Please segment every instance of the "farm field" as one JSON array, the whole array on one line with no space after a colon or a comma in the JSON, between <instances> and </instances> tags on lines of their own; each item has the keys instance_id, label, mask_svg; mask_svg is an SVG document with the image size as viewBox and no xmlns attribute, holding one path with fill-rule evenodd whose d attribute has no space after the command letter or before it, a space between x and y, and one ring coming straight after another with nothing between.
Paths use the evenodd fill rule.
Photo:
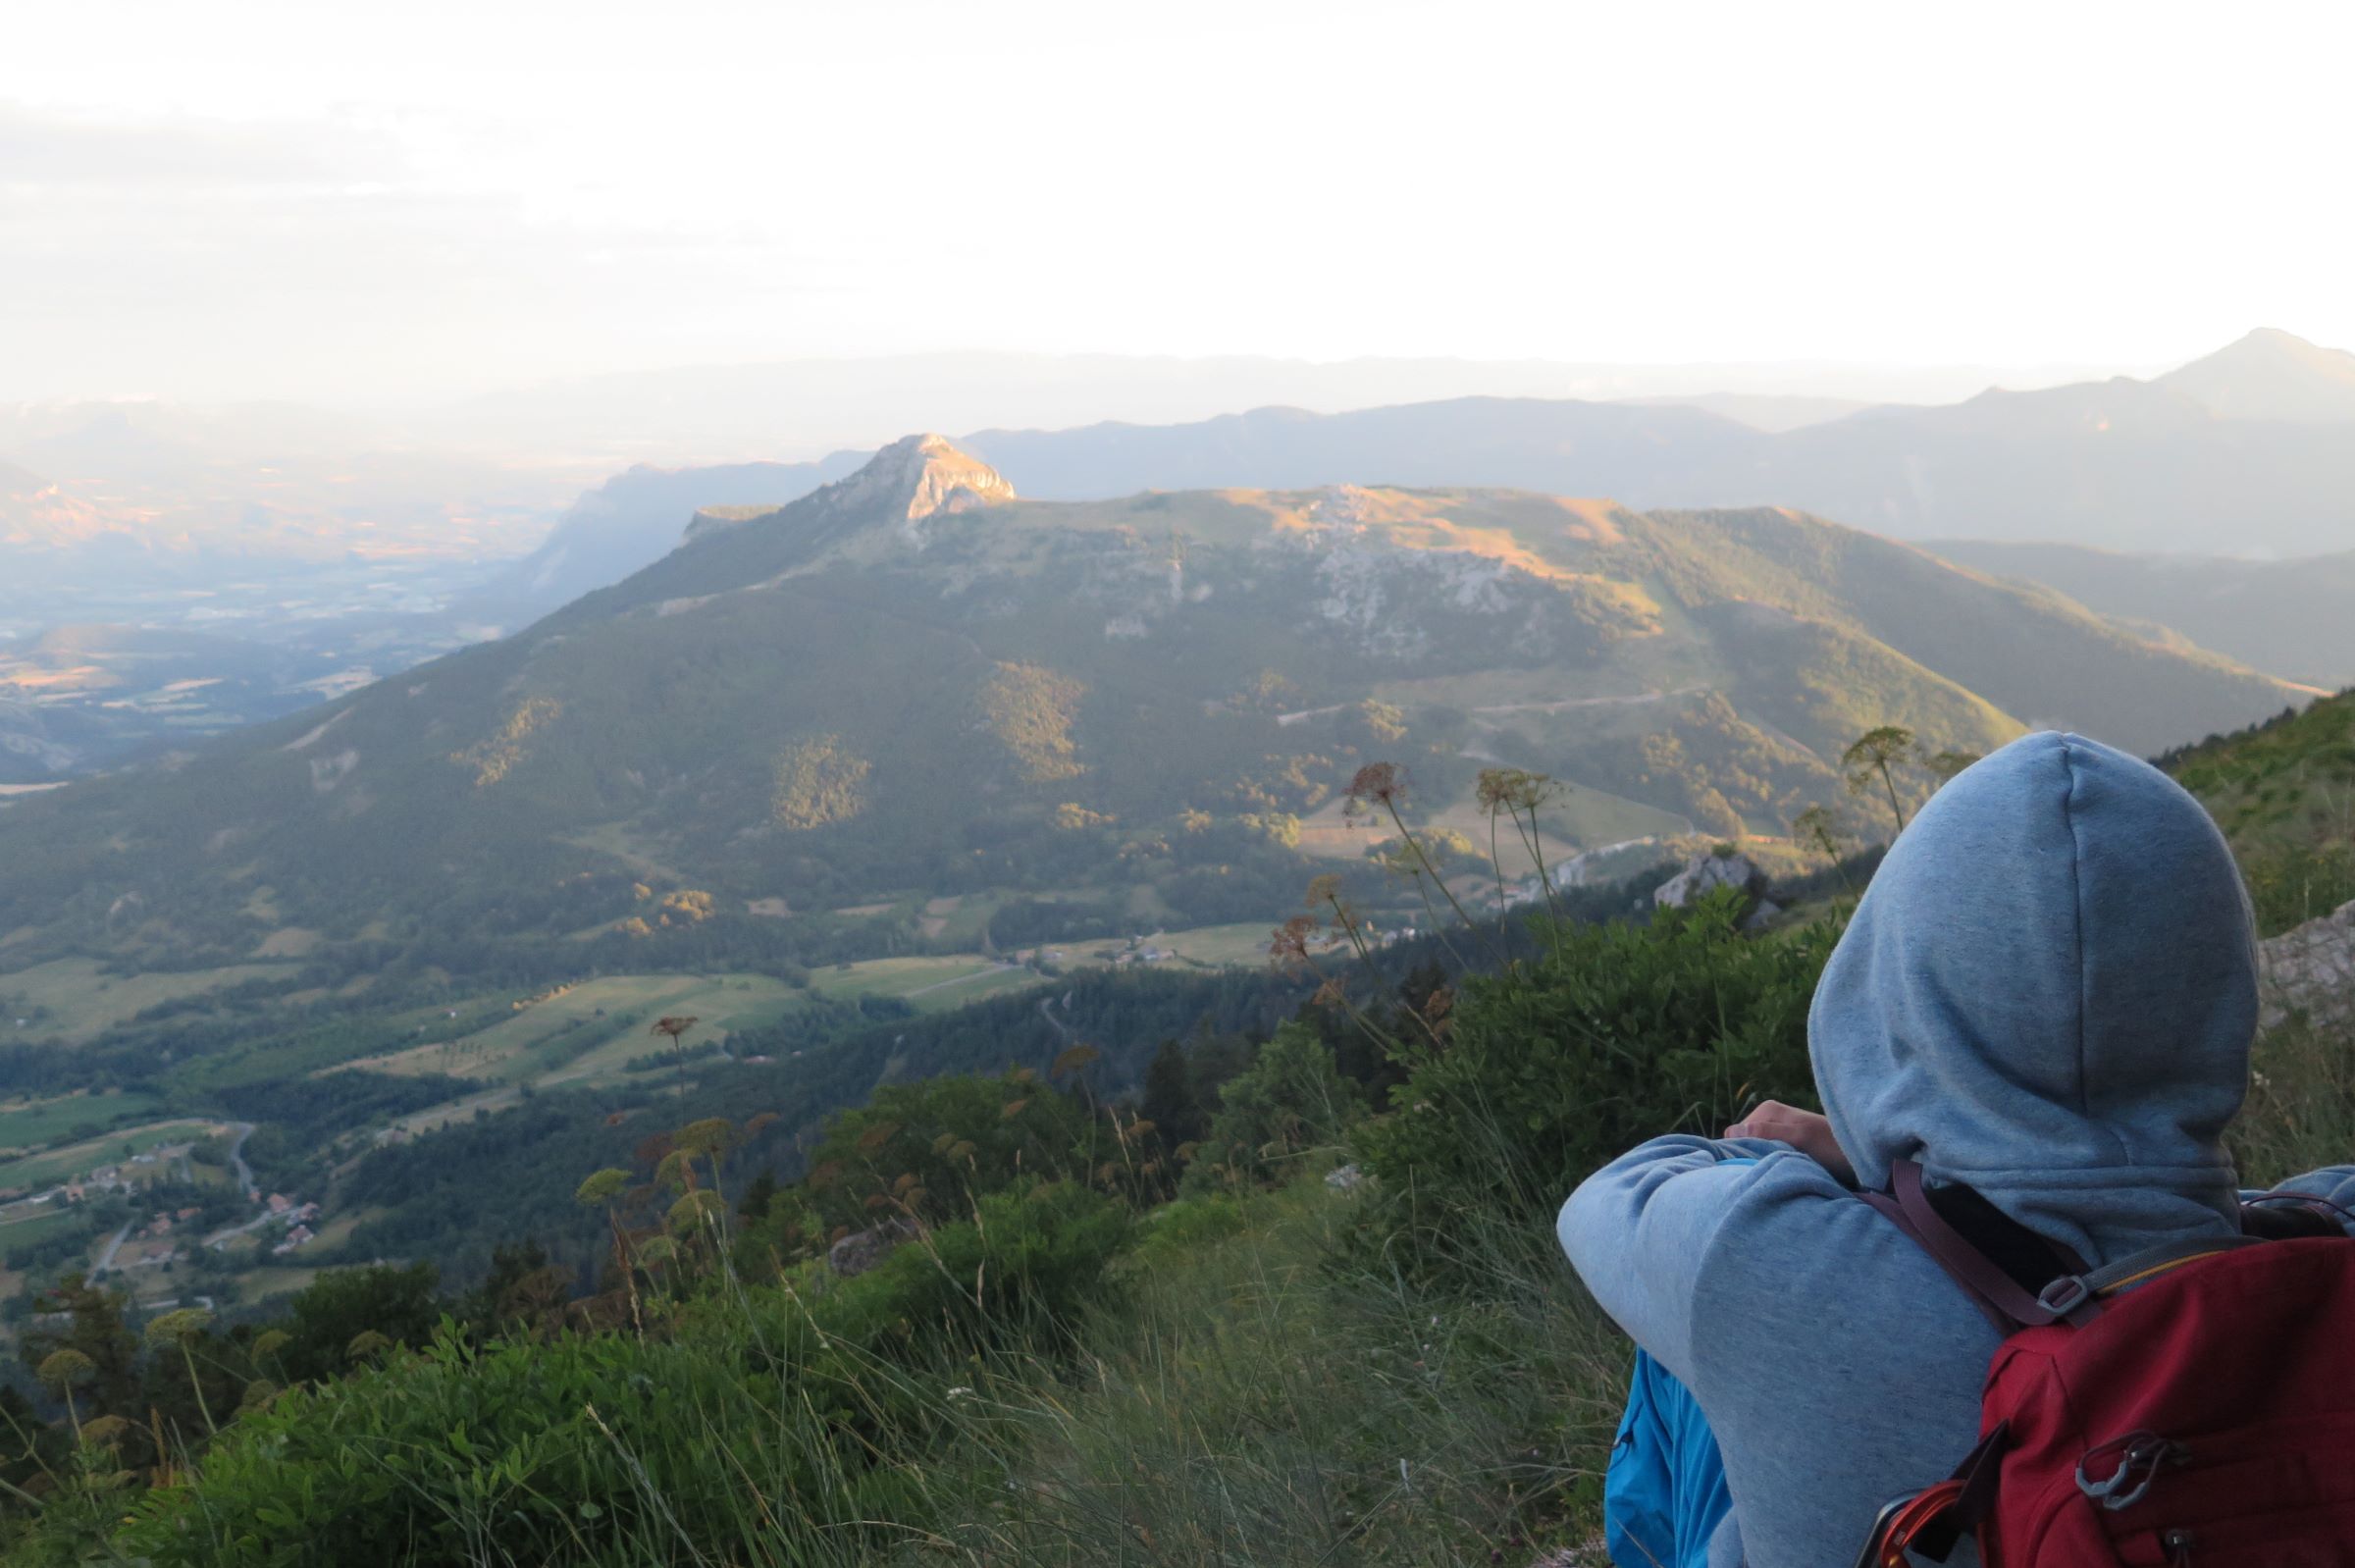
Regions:
<instances>
[{"instance_id":1,"label":"farm field","mask_svg":"<svg viewBox=\"0 0 2355 1568\"><path fill-rule=\"evenodd\" d=\"M1160 947L1193 963L1213 966L1257 967L1267 965L1272 929L1279 922L1271 920L1203 927L1156 934L1147 938L1142 947Z\"/></svg>"},{"instance_id":2,"label":"farm field","mask_svg":"<svg viewBox=\"0 0 2355 1568\"><path fill-rule=\"evenodd\" d=\"M945 1011L983 998L1040 983L1036 973L973 955L920 955L867 961L812 973L811 988L825 997L848 1000L867 996L893 997L907 1001L919 1012Z\"/></svg>"},{"instance_id":3,"label":"farm field","mask_svg":"<svg viewBox=\"0 0 2355 1568\"><path fill-rule=\"evenodd\" d=\"M39 1188L63 1181L162 1146L189 1142L224 1130L221 1124L193 1119L175 1119L113 1131L99 1137L0 1163L0 1188Z\"/></svg>"},{"instance_id":4,"label":"farm field","mask_svg":"<svg viewBox=\"0 0 2355 1568\"><path fill-rule=\"evenodd\" d=\"M26 1011L0 1020L14 1036L78 1043L160 1004L226 988L250 979L280 976L288 971L285 965L249 964L196 971L111 975L103 972L97 960L67 957L0 976L0 996ZM16 1019L45 1009L48 1016L21 1030L14 1028Z\"/></svg>"},{"instance_id":5,"label":"farm field","mask_svg":"<svg viewBox=\"0 0 2355 1568\"><path fill-rule=\"evenodd\" d=\"M82 1230L90 1222L86 1215L54 1202L46 1205L13 1204L0 1209L0 1261L19 1249L31 1247L62 1232ZM24 1290L28 1277L0 1265L0 1300Z\"/></svg>"},{"instance_id":6,"label":"farm field","mask_svg":"<svg viewBox=\"0 0 2355 1568\"><path fill-rule=\"evenodd\" d=\"M1554 864L1582 849L1648 837L1673 837L1692 833L1694 825L1682 815L1582 785L1569 790L1540 815L1544 849ZM1362 860L1375 845L1397 836L1386 814L1346 814L1345 802L1335 799L1301 820L1300 849L1305 854L1333 860ZM1469 796L1409 821L1416 829L1446 828L1463 834L1484 857L1489 853L1491 825L1488 812ZM1508 822L1497 823L1497 856L1509 877L1516 880L1535 874L1536 864Z\"/></svg>"},{"instance_id":7,"label":"farm field","mask_svg":"<svg viewBox=\"0 0 2355 1568\"><path fill-rule=\"evenodd\" d=\"M86 1126L101 1129L118 1120L152 1115L162 1103L154 1094L134 1090L104 1095L78 1093L49 1098L0 1103L0 1150L33 1150Z\"/></svg>"},{"instance_id":8,"label":"farm field","mask_svg":"<svg viewBox=\"0 0 2355 1568\"><path fill-rule=\"evenodd\" d=\"M54 1202L38 1206L11 1206L9 1217L0 1221L0 1254L40 1241L58 1232L85 1223L83 1216Z\"/></svg>"},{"instance_id":9,"label":"farm field","mask_svg":"<svg viewBox=\"0 0 2355 1568\"><path fill-rule=\"evenodd\" d=\"M240 1300L247 1304L263 1302L270 1298L292 1294L305 1288L314 1281L322 1271L317 1268L275 1262L271 1266L254 1269L236 1277L240 1287Z\"/></svg>"},{"instance_id":10,"label":"farm field","mask_svg":"<svg viewBox=\"0 0 2355 1568\"><path fill-rule=\"evenodd\" d=\"M1004 898L987 894L967 894L930 899L923 905L918 927L924 937L977 946L981 944L991 917Z\"/></svg>"},{"instance_id":11,"label":"farm field","mask_svg":"<svg viewBox=\"0 0 2355 1568\"><path fill-rule=\"evenodd\" d=\"M509 1085L531 1082L588 1083L618 1077L627 1059L653 1052L663 1044L647 1032L657 1017L694 1014L701 1021L682 1038L690 1046L720 1038L730 1029L770 1022L801 1005L798 992L767 975L671 975L602 976L527 1005L468 1035L341 1064L376 1071L412 1074L435 1072Z\"/></svg>"}]
</instances>

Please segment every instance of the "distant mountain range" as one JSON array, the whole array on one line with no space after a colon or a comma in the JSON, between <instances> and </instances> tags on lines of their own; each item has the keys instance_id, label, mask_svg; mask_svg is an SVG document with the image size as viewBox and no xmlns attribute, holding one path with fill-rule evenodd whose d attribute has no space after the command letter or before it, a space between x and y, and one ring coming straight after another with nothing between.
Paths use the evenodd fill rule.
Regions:
<instances>
[{"instance_id":1,"label":"distant mountain range","mask_svg":"<svg viewBox=\"0 0 2355 1568\"><path fill-rule=\"evenodd\" d=\"M95 505L27 470L0 461L0 550L6 550L13 564L21 566L28 551L90 546L111 533L122 533L129 543L129 532Z\"/></svg>"},{"instance_id":2,"label":"distant mountain range","mask_svg":"<svg viewBox=\"0 0 2355 1568\"><path fill-rule=\"evenodd\" d=\"M144 399L0 406L0 543L10 570L0 576L0 618L29 616L50 599L64 601L48 623L98 619L142 594L234 592L241 579L272 578L274 591L301 598L302 584L357 563L376 572L394 599L410 579L459 567L472 577L528 549L584 471L412 446L381 427L295 407L207 409Z\"/></svg>"},{"instance_id":3,"label":"distant mountain range","mask_svg":"<svg viewBox=\"0 0 2355 1568\"><path fill-rule=\"evenodd\" d=\"M1234 410L1274 405L1332 411L1480 395L1596 400L1696 400L1771 430L1886 402L1946 403L1995 385L2050 386L2101 374L2087 367L1973 365L1889 367L1817 362L1636 365L1596 362L1373 357L1322 362L1242 355L1164 356L950 351L888 356L693 366L586 376L506 390L412 420L418 439L472 447L488 442L507 449L590 452L675 465L702 452L717 458L777 451L797 457L837 445L870 450L877 432L909 429L1059 428L1107 419L1154 425L1197 421Z\"/></svg>"},{"instance_id":4,"label":"distant mountain range","mask_svg":"<svg viewBox=\"0 0 2355 1568\"><path fill-rule=\"evenodd\" d=\"M1482 485L1611 497L1636 507L1790 505L1900 539L2031 540L2127 551L2320 553L2355 545L2355 357L2263 330L2219 352L2149 382L2121 378L2029 392L1989 391L1951 406L1858 406L1832 399L1724 395L1601 402L1482 396L1321 414L1278 406L1175 426L1104 423L1064 430L987 430L958 439L1033 497L1081 500L1148 489L1306 488L1332 484ZM476 616L511 625L551 608L603 573L608 582L666 553L696 508L785 501L856 466L863 454L841 452L816 463L629 471L579 500L529 564L498 579L472 606Z\"/></svg>"},{"instance_id":5,"label":"distant mountain range","mask_svg":"<svg viewBox=\"0 0 2355 1568\"><path fill-rule=\"evenodd\" d=\"M1019 499L995 469L936 437L897 442L856 473L771 512L714 514L662 560L503 641L467 649L297 716L0 810L0 922L21 956L99 946L177 966L289 948L443 954L441 965L478 965L502 942L623 941L622 930L812 917L904 890L1093 900L1157 920L1214 923L1280 913L1319 853L1355 863L1379 834L1342 815L1337 792L1366 760L1407 763L1418 815L1477 830L1473 775L1492 762L1542 769L1579 786L1551 822L1566 848L1650 834L1778 832L1805 804L1845 801L1836 757L1865 727L1904 723L1933 749L1986 751L2032 722L2067 723L2143 751L2249 722L2302 694L2214 655L2134 637L2046 590L2003 584L1900 545L1785 509L1663 512L1496 489L1226 489L1072 503Z\"/></svg>"},{"instance_id":6,"label":"distant mountain range","mask_svg":"<svg viewBox=\"0 0 2355 1568\"><path fill-rule=\"evenodd\" d=\"M1057 431L987 430L963 441L1031 497L1082 499L1152 490L1311 489L1329 485L1487 486L1610 497L1636 508L1788 505L1897 537L1939 540L1942 551L1987 570L2052 583L2107 615L2153 624L2275 673L2329 687L2355 669L2335 597L2347 564L2182 566L2161 556L2177 552L2335 556L2355 546L2355 357L2267 330L2164 376L1981 394L1955 405L1855 407L1840 398L1736 392L1608 402L1479 397L1319 414L1275 407L1180 425L1099 424ZM867 454L846 451L812 462L629 469L578 497L528 556L511 553L554 493L549 475L399 446L385 427L298 410L125 403L0 409L0 452L49 463L0 467L0 636L68 621L177 625L271 642L292 627L329 667L397 668L399 659L530 622L663 557L698 514L777 506L854 471ZM55 714L26 758L92 759L115 752L59 740ZM988 356L945 357L943 389L976 396ZM621 384L581 391L597 406ZM1078 380L1084 364L1042 361ZM740 392L766 385L748 369Z\"/></svg>"},{"instance_id":7,"label":"distant mountain range","mask_svg":"<svg viewBox=\"0 0 2355 1568\"><path fill-rule=\"evenodd\" d=\"M2355 550L2284 560L2257 561L2219 556L2127 554L2064 545L1980 541L1936 541L1928 547L1950 560L2001 576L2047 585L2105 615L2146 628L2171 633L2260 669L2333 690L2355 685Z\"/></svg>"},{"instance_id":8,"label":"distant mountain range","mask_svg":"<svg viewBox=\"0 0 2355 1568\"><path fill-rule=\"evenodd\" d=\"M2355 542L2355 441L2319 366L2337 360L2284 334L2265 333L2154 382L2121 379L2019 392L1992 390L1948 406L1884 406L1778 432L1759 430L1699 408L1486 398L1315 415L1276 408L1171 428L1101 425L1067 432L980 432L966 441L1030 494L1067 497L1223 485L1288 487L1333 483L1486 484L1612 497L1639 507L1787 504L1900 538L2005 538L2119 549L2320 552Z\"/></svg>"},{"instance_id":9,"label":"distant mountain range","mask_svg":"<svg viewBox=\"0 0 2355 1568\"><path fill-rule=\"evenodd\" d=\"M2212 412L2228 419L2338 424L2355 422L2355 352L2322 347L2276 329L2259 329L2228 346L2159 378L2161 383L2193 398Z\"/></svg>"},{"instance_id":10,"label":"distant mountain range","mask_svg":"<svg viewBox=\"0 0 2355 1568\"><path fill-rule=\"evenodd\" d=\"M160 742L188 745L212 735L300 709L355 683L334 681L336 663L298 646L275 646L187 630L102 626L58 626L34 637L0 641L0 786L44 783L131 758Z\"/></svg>"},{"instance_id":11,"label":"distant mountain range","mask_svg":"<svg viewBox=\"0 0 2355 1568\"><path fill-rule=\"evenodd\" d=\"M859 453L840 453L814 463L743 463L667 470L640 464L580 497L559 516L545 542L528 555L493 575L461 601L461 612L470 618L517 626L632 574L676 545L690 520L704 508L727 505L782 505L854 471L866 459Z\"/></svg>"}]
</instances>

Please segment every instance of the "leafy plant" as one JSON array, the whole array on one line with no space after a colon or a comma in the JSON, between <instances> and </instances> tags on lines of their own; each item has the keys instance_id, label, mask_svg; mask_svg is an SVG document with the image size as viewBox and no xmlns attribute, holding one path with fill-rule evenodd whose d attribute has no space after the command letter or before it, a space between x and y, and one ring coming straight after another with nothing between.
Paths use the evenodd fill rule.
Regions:
<instances>
[{"instance_id":1,"label":"leafy plant","mask_svg":"<svg viewBox=\"0 0 2355 1568\"><path fill-rule=\"evenodd\" d=\"M1663 911L1648 924L1565 926L1546 953L1511 978L1467 977L1444 1044L1412 1043L1408 1080L1392 1091L1390 1115L1365 1123L1352 1139L1361 1159L1390 1196L1399 1229L1417 1250L1445 1251L1449 1227L1468 1212L1514 1215L1539 1224L1591 1170L1647 1137L1671 1130L1715 1131L1756 1099L1771 1096L1806 1104L1812 1088L1806 1047L1806 1018L1813 987L1837 932L1826 923L1762 941L1739 931L1744 902L1736 890L1720 889L1684 911Z\"/></svg>"}]
</instances>

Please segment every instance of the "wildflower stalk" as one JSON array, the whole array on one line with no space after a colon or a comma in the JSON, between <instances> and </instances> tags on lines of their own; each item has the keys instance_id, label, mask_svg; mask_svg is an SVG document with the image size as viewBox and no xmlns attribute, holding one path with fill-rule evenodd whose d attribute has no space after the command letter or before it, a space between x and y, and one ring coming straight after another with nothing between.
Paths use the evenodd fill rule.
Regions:
<instances>
[{"instance_id":1,"label":"wildflower stalk","mask_svg":"<svg viewBox=\"0 0 2355 1568\"><path fill-rule=\"evenodd\" d=\"M1306 950L1305 935L1312 922L1301 916L1298 927L1291 921L1278 931L1274 952L1280 963L1288 960L1316 973L1320 977L1319 997L1329 997L1342 1007L1356 1026L1392 1056L1401 1055L1401 1041L1377 1024L1352 1002L1337 976L1329 975ZM1312 884L1311 898L1332 906L1334 925L1348 937L1360 964L1379 990L1386 982L1362 935L1361 923L1341 901L1334 883L1322 877ZM1442 1043L1428 1021L1411 1008L1406 1010L1437 1049Z\"/></svg>"},{"instance_id":2,"label":"wildflower stalk","mask_svg":"<svg viewBox=\"0 0 2355 1568\"><path fill-rule=\"evenodd\" d=\"M210 1314L196 1308L184 1308L166 1313L147 1325L146 1336L150 1344L169 1342L176 1346L182 1355L199 1410L209 1434L217 1436L218 1428L210 1413L193 1358L191 1342L210 1320Z\"/></svg>"},{"instance_id":3,"label":"wildflower stalk","mask_svg":"<svg viewBox=\"0 0 2355 1568\"><path fill-rule=\"evenodd\" d=\"M1446 934L1445 923L1438 915L1425 884L1426 871L1424 863L1408 863L1402 867L1415 885L1419 897L1425 906L1431 930L1459 971L1469 967Z\"/></svg>"},{"instance_id":4,"label":"wildflower stalk","mask_svg":"<svg viewBox=\"0 0 2355 1568\"><path fill-rule=\"evenodd\" d=\"M1561 913L1544 846L1539 812L1560 786L1547 776L1510 767L1485 770L1479 777L1478 800L1490 814L1493 847L1497 814L1509 814L1515 825L1517 838L1534 862L1553 925L1549 929L1548 942L1556 959L1560 954L1559 923Z\"/></svg>"},{"instance_id":5,"label":"wildflower stalk","mask_svg":"<svg viewBox=\"0 0 2355 1568\"><path fill-rule=\"evenodd\" d=\"M1484 945L1488 946L1500 968L1506 967L1506 958L1481 930L1439 874L1421 842L1406 827L1392 798L1386 795L1381 802L1408 847L1466 927L1481 935ZM1424 897L1428 907L1429 901L1427 893Z\"/></svg>"}]
</instances>

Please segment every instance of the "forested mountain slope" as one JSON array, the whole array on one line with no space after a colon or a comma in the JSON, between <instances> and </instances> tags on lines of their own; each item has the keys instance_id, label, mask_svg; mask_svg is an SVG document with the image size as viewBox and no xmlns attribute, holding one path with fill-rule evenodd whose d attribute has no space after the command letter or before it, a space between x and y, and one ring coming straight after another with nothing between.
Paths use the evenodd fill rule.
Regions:
<instances>
[{"instance_id":1,"label":"forested mountain slope","mask_svg":"<svg viewBox=\"0 0 2355 1568\"><path fill-rule=\"evenodd\" d=\"M1931 542L1927 547L1943 557L1988 573L2045 584L2102 614L2137 623L2159 637L2171 633L2264 671L2330 688L2355 684L2355 549L2288 559L2245 559L2215 555L2140 554L2049 544L1956 540Z\"/></svg>"},{"instance_id":2,"label":"forested mountain slope","mask_svg":"<svg viewBox=\"0 0 2355 1568\"><path fill-rule=\"evenodd\" d=\"M1335 793L1363 760L1407 763L1425 812L1467 807L1474 773L1494 761L1540 769L1585 787L1559 828L1574 843L1684 830L1778 832L1800 808L1842 795L1835 758L1862 728L1903 723L1932 748L1982 752L2033 722L2067 723L2144 751L2252 720L2299 694L2221 658L2132 638L2058 596L2000 583L1798 512L1639 513L1614 504L1486 490L1218 491L1073 504L1021 500L993 469L935 437L898 442L857 474L769 514L707 522L665 559L502 642L469 649L288 720L0 810L0 928L16 961L79 948L169 967L232 962L269 947L475 964L502 937L554 942L855 908L883 892L1027 892L1124 899L1147 918L1196 923L1261 918L1298 884L1302 837L1354 858Z\"/></svg>"}]
</instances>

